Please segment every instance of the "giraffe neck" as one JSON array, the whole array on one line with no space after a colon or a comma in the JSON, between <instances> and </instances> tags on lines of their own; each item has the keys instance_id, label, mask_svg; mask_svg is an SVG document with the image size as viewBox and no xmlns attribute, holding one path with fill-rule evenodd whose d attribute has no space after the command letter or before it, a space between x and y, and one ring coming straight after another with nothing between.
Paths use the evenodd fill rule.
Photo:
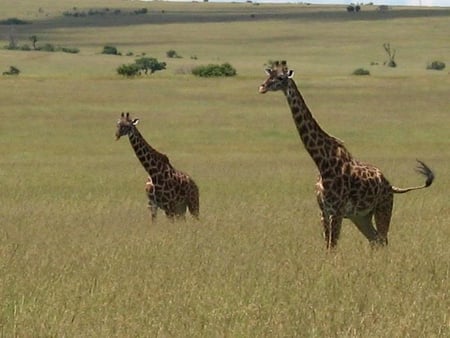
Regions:
<instances>
[{"instance_id":1,"label":"giraffe neck","mask_svg":"<svg viewBox=\"0 0 450 338\"><path fill-rule=\"evenodd\" d=\"M158 175L168 166L170 166L169 160L167 156L159 152L148 144L148 143L136 128L133 133L129 135L130 143L135 152L136 156L139 160L144 168L154 181L157 180Z\"/></svg>"},{"instance_id":2,"label":"giraffe neck","mask_svg":"<svg viewBox=\"0 0 450 338\"><path fill-rule=\"evenodd\" d=\"M302 142L305 148L315 163L321 173L329 171L330 168L338 158L345 161L351 161L351 156L344 146L342 142L324 131L315 119L305 102L294 81L290 78L287 89L284 92L291 110L296 127Z\"/></svg>"}]
</instances>

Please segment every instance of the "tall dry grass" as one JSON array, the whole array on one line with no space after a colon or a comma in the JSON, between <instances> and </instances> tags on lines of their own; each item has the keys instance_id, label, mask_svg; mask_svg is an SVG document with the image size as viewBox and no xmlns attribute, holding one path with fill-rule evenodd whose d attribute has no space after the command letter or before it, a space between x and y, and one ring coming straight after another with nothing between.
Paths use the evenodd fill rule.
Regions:
<instances>
[{"instance_id":1,"label":"tall dry grass","mask_svg":"<svg viewBox=\"0 0 450 338\"><path fill-rule=\"evenodd\" d=\"M38 21L18 32L24 41L31 31L47 40L81 47L78 55L0 50L0 70L14 63L24 72L17 78L0 78L0 100L3 112L0 125L0 300L0 332L4 337L53 336L139 336L250 337L273 336L444 337L449 335L449 205L448 75L424 70L428 57L448 57L448 47L441 42L448 33L447 17L418 17L383 20L349 20L337 14L338 21L323 17L315 20L287 21L268 20L219 23L150 24L99 29L97 35L88 34L92 30L59 20ZM300 143L283 95L257 93L266 60L285 57L296 72L297 84L324 129L344 140L355 157L378 165L396 186L416 185L422 179L413 172L416 156L436 170L436 183L427 190L396 197L388 248L373 251L351 223L345 221L337 252L325 253L314 195L315 168ZM114 142L115 121L123 110L141 118L139 129L151 144L168 155L175 166L193 175L201 190L201 219L171 224L161 212L156 223L152 225L144 194L145 174L126 139ZM134 58L99 55L103 44L115 41L121 50L130 50L163 59L166 50L173 48L185 57L168 61L168 69L149 78L129 80L116 77L115 67ZM227 60L239 70L234 79L198 79L176 72L180 67ZM398 46L399 69L391 70L373 65L370 78L351 77L352 69L384 57L380 45L388 39ZM239 4L202 4L199 13L242 10ZM309 13L310 9L299 6L283 7L279 10ZM8 16L29 17L20 7ZM188 4L166 4L172 9L185 9ZM144 4L155 11L165 3ZM58 13L64 8L47 6L49 12ZM89 2L81 2L78 8L95 6ZM123 4L109 2L111 8Z\"/></svg>"}]
</instances>

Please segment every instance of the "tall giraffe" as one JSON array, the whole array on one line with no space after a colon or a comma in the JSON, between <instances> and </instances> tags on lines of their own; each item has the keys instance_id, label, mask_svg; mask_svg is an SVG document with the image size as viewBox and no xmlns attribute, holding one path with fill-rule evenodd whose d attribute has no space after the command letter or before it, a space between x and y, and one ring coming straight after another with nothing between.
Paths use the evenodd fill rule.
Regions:
<instances>
[{"instance_id":1,"label":"tall giraffe","mask_svg":"<svg viewBox=\"0 0 450 338\"><path fill-rule=\"evenodd\" d=\"M265 93L269 91L282 91L286 97L297 129L305 148L317 166L319 174L316 191L327 248L332 248L336 246L340 234L343 217L350 219L371 244L378 243L386 246L388 242L388 232L392 213L394 193L405 193L412 190L425 188L431 185L434 179L434 174L429 167L420 161L416 170L426 178L424 185L415 187L403 188L392 186L377 167L360 162L353 157L341 141L325 132L314 118L298 89L293 79L294 71L288 69L286 61L274 63L273 67L266 70L268 77L259 88L259 93ZM372 217L375 217L376 230L372 223Z\"/></svg>"},{"instance_id":2,"label":"tall giraffe","mask_svg":"<svg viewBox=\"0 0 450 338\"><path fill-rule=\"evenodd\" d=\"M117 123L116 140L123 136L128 135L130 143L137 157L149 176L145 188L149 200L148 205L151 211L152 219L155 219L157 207L163 209L168 217L173 220L176 217L184 218L187 208L195 218L199 218L199 191L197 185L190 176L174 168L166 155L159 152L151 146L146 141L136 127L140 119L131 119L129 113L122 113L120 118Z\"/></svg>"}]
</instances>

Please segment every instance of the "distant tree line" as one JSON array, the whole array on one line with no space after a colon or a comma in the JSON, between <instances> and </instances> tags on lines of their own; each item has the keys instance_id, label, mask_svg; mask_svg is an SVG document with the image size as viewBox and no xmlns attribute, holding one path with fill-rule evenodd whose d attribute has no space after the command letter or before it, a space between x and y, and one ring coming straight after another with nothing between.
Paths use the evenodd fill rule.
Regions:
<instances>
[{"instance_id":1,"label":"distant tree line","mask_svg":"<svg viewBox=\"0 0 450 338\"><path fill-rule=\"evenodd\" d=\"M119 15L121 14L130 15L128 14L135 15L142 15L148 13L148 8L143 8L137 9L130 11L126 11L119 9L109 9L111 8L95 9L81 10L76 7L73 7L72 10L64 11L62 16L80 18L91 16Z\"/></svg>"},{"instance_id":2,"label":"distant tree line","mask_svg":"<svg viewBox=\"0 0 450 338\"><path fill-rule=\"evenodd\" d=\"M36 51L53 52L57 52L59 51L67 53L79 53L79 48L69 47L56 46L50 43L46 43L42 45L37 45L38 37L35 35L30 36L29 39L32 45L25 44L19 45L17 39L13 30L10 30L8 36L9 44L3 48L13 50L32 51L30 50Z\"/></svg>"}]
</instances>

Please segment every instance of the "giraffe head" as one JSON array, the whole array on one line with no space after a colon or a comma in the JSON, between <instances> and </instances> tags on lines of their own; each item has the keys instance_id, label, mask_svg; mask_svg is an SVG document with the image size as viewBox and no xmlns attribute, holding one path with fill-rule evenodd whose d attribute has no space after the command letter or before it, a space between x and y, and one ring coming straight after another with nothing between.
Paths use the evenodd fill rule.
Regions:
<instances>
[{"instance_id":1,"label":"giraffe head","mask_svg":"<svg viewBox=\"0 0 450 338\"><path fill-rule=\"evenodd\" d=\"M140 119L133 119L133 121L130 117L130 115L127 111L127 113L122 113L120 118L117 123L117 129L115 135L117 140L122 136L129 135L134 131L135 127L138 123Z\"/></svg>"},{"instance_id":2,"label":"giraffe head","mask_svg":"<svg viewBox=\"0 0 450 338\"><path fill-rule=\"evenodd\" d=\"M268 68L265 70L268 77L259 87L259 92L263 94L269 91L276 91L281 90L286 91L288 84L288 80L292 78L294 74L294 71L288 69L286 61L277 61L273 63L272 68Z\"/></svg>"}]
</instances>

